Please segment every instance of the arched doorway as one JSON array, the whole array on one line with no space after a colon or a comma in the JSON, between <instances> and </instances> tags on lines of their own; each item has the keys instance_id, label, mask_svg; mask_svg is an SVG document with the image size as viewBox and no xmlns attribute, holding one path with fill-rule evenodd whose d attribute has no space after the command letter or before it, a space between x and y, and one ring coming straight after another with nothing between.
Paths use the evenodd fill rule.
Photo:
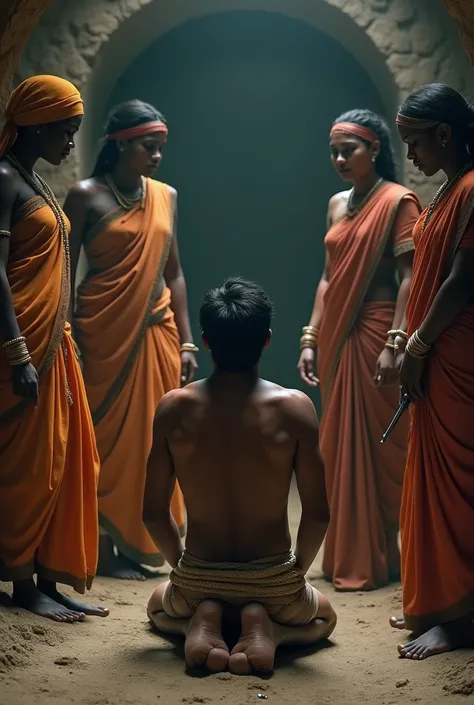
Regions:
<instances>
[{"instance_id":1,"label":"arched doorway","mask_svg":"<svg viewBox=\"0 0 474 705\"><path fill-rule=\"evenodd\" d=\"M109 105L137 97L157 105L169 119L170 137L159 177L177 187L180 195L180 246L189 289L190 310L195 332L200 299L206 290L230 275L239 274L259 281L268 291L276 307L274 342L264 359L263 373L284 385L300 387L296 371L299 331L308 318L315 287L322 270L325 215L328 199L341 185L330 164L328 152L328 133L332 120L347 108L365 106L385 114L385 105L369 76L347 51L331 37L304 22L280 14L247 11L219 13L187 21L160 37L127 68L112 92ZM209 362L201 354L201 374L209 372Z\"/></svg>"}]
</instances>

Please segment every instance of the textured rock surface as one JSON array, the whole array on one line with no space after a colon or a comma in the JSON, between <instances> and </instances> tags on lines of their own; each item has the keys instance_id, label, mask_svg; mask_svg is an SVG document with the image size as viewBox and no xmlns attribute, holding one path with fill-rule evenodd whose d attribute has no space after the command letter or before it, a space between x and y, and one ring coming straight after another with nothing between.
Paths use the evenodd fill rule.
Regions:
<instances>
[{"instance_id":1,"label":"textured rock surface","mask_svg":"<svg viewBox=\"0 0 474 705\"><path fill-rule=\"evenodd\" d=\"M471 59L472 64L474 65L474 4L473 0L444 0L446 7L459 26L459 31L465 47Z\"/></svg>"},{"instance_id":2,"label":"textured rock surface","mask_svg":"<svg viewBox=\"0 0 474 705\"><path fill-rule=\"evenodd\" d=\"M325 0L353 19L356 25L370 37L391 72L400 98L423 83L437 80L449 83L463 93L474 93L474 75L462 47L457 30L441 0L332 0ZM104 46L113 41L117 28L147 5L156 2L165 4L171 0L55 0L49 11L44 14L26 46L18 77L47 72L58 73L72 80L82 89L86 88ZM70 184L78 177L79 167L76 156L63 167L60 174L46 168L42 171L62 197ZM408 169L406 176L407 183L417 190L423 201L427 201L436 185L432 182L428 185L421 174ZM467 18L474 13L474 0L444 0L453 12L458 11L458 19ZM20 0L12 5L46 6L48 2L37 0ZM314 0L316 13L318 1Z\"/></svg>"},{"instance_id":3,"label":"textured rock surface","mask_svg":"<svg viewBox=\"0 0 474 705\"><path fill-rule=\"evenodd\" d=\"M52 0L0 0L0 64L1 68L0 83L0 104L3 108L10 92L11 84L24 44L31 30L37 23L41 15L45 10Z\"/></svg>"}]
</instances>

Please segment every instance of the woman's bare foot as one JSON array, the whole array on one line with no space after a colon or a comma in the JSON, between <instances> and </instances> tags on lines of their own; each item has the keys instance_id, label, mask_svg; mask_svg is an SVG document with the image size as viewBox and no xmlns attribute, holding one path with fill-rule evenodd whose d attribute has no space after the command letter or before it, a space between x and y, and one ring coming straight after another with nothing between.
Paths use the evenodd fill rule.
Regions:
<instances>
[{"instance_id":1,"label":"woman's bare foot","mask_svg":"<svg viewBox=\"0 0 474 705\"><path fill-rule=\"evenodd\" d=\"M405 623L405 619L402 617L391 616L389 620L390 626L395 629L401 630L405 630L406 628Z\"/></svg>"},{"instance_id":2,"label":"woman's bare foot","mask_svg":"<svg viewBox=\"0 0 474 705\"><path fill-rule=\"evenodd\" d=\"M474 647L474 619L471 617L436 626L404 645L398 645L398 651L401 657L413 660L423 660L431 656L447 652L461 648L470 648Z\"/></svg>"},{"instance_id":3,"label":"woman's bare foot","mask_svg":"<svg viewBox=\"0 0 474 705\"><path fill-rule=\"evenodd\" d=\"M206 666L212 673L227 671L229 660L229 651L222 635L222 607L217 601L207 600L199 604L186 629L185 654L186 664L191 668Z\"/></svg>"},{"instance_id":4,"label":"woman's bare foot","mask_svg":"<svg viewBox=\"0 0 474 705\"><path fill-rule=\"evenodd\" d=\"M63 594L58 591L55 583L38 578L37 585L39 591L60 605L68 609L84 615L93 616L105 617L109 615L109 611L107 608L98 606L91 606L86 603Z\"/></svg>"},{"instance_id":5,"label":"woman's bare foot","mask_svg":"<svg viewBox=\"0 0 474 705\"><path fill-rule=\"evenodd\" d=\"M99 560L96 574L105 577L111 577L116 579L127 580L143 581L147 578L140 570L139 566L121 554L115 555L113 542L109 536L101 535L99 542Z\"/></svg>"},{"instance_id":6,"label":"woman's bare foot","mask_svg":"<svg viewBox=\"0 0 474 705\"><path fill-rule=\"evenodd\" d=\"M13 583L13 602L18 606L35 614L52 620L58 622L67 622L69 623L83 621L85 618L85 613L81 611L70 609L66 606L60 604L45 594L39 591L32 579L23 581L18 581Z\"/></svg>"},{"instance_id":7,"label":"woman's bare foot","mask_svg":"<svg viewBox=\"0 0 474 705\"><path fill-rule=\"evenodd\" d=\"M241 614L242 629L240 639L232 651L229 660L229 669L233 674L244 675L251 673L270 674L273 670L274 660L277 644L275 632L275 628L263 606L258 603L252 603L243 607Z\"/></svg>"}]
</instances>

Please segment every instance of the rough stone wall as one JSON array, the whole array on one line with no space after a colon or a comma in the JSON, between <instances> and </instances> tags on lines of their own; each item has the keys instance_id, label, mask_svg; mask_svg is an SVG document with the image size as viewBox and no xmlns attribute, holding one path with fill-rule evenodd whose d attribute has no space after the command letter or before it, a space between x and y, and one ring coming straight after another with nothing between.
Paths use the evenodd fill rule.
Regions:
<instances>
[{"instance_id":1,"label":"rough stone wall","mask_svg":"<svg viewBox=\"0 0 474 705\"><path fill-rule=\"evenodd\" d=\"M41 15L45 10L52 0L0 0L0 64L1 68L0 79L0 105L3 109L10 93L12 81L18 64L23 47L31 30L37 23Z\"/></svg>"},{"instance_id":2,"label":"rough stone wall","mask_svg":"<svg viewBox=\"0 0 474 705\"><path fill-rule=\"evenodd\" d=\"M435 81L447 83L464 93L474 92L474 76L460 42L457 30L441 0L338 0L324 0L351 17L358 27L370 37L389 68L401 99L407 93L425 83ZM20 77L40 73L57 73L71 80L81 89L86 88L102 49L108 42L113 42L115 30L130 17L152 2L159 2L164 4L165 0L56 0L45 14L27 45L21 64ZM63 166L60 173L45 168L43 172L60 196L64 196L68 186L79 177L79 166L76 157ZM420 172L407 168L406 183L416 190L424 202L429 200L437 184L427 182Z\"/></svg>"},{"instance_id":3,"label":"rough stone wall","mask_svg":"<svg viewBox=\"0 0 474 705\"><path fill-rule=\"evenodd\" d=\"M466 50L474 67L474 4L473 0L443 0L450 14L456 21L459 27L460 34Z\"/></svg>"}]
</instances>

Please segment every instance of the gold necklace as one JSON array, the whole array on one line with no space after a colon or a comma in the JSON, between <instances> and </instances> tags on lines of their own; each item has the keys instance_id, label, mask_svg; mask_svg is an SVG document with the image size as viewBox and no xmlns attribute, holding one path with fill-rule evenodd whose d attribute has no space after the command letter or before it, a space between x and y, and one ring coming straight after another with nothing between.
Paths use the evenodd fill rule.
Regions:
<instances>
[{"instance_id":1,"label":"gold necklace","mask_svg":"<svg viewBox=\"0 0 474 705\"><path fill-rule=\"evenodd\" d=\"M5 157L19 173L21 176L36 193L41 196L52 211L58 223L63 246L63 250L66 274L65 275L66 283L68 290L67 298L69 301L70 293L70 259L69 236L68 227L62 210L53 192L49 186L40 175L33 171L32 176L15 157L9 152ZM68 403L72 406L73 400L67 376L67 368L66 371L66 392ZM62 344L66 367L67 365L67 349L62 339Z\"/></svg>"},{"instance_id":2,"label":"gold necklace","mask_svg":"<svg viewBox=\"0 0 474 705\"><path fill-rule=\"evenodd\" d=\"M347 210L346 215L351 218L358 214L370 199L375 192L383 182L383 180L381 177L374 185L366 194L363 198L358 205L354 205L354 188L351 190L348 201L347 206Z\"/></svg>"},{"instance_id":3,"label":"gold necklace","mask_svg":"<svg viewBox=\"0 0 474 705\"><path fill-rule=\"evenodd\" d=\"M442 184L429 204L428 210L422 224L421 232L424 232L436 208L452 187L469 171L473 168L472 163L468 163L458 171L452 179L448 179Z\"/></svg>"},{"instance_id":4,"label":"gold necklace","mask_svg":"<svg viewBox=\"0 0 474 705\"><path fill-rule=\"evenodd\" d=\"M105 174L104 179L107 185L110 189L115 199L122 208L127 211L133 209L140 201L140 206L143 210L145 208L146 194L146 180L142 175L140 185L140 191L138 196L126 196L119 190L110 174Z\"/></svg>"}]
</instances>

